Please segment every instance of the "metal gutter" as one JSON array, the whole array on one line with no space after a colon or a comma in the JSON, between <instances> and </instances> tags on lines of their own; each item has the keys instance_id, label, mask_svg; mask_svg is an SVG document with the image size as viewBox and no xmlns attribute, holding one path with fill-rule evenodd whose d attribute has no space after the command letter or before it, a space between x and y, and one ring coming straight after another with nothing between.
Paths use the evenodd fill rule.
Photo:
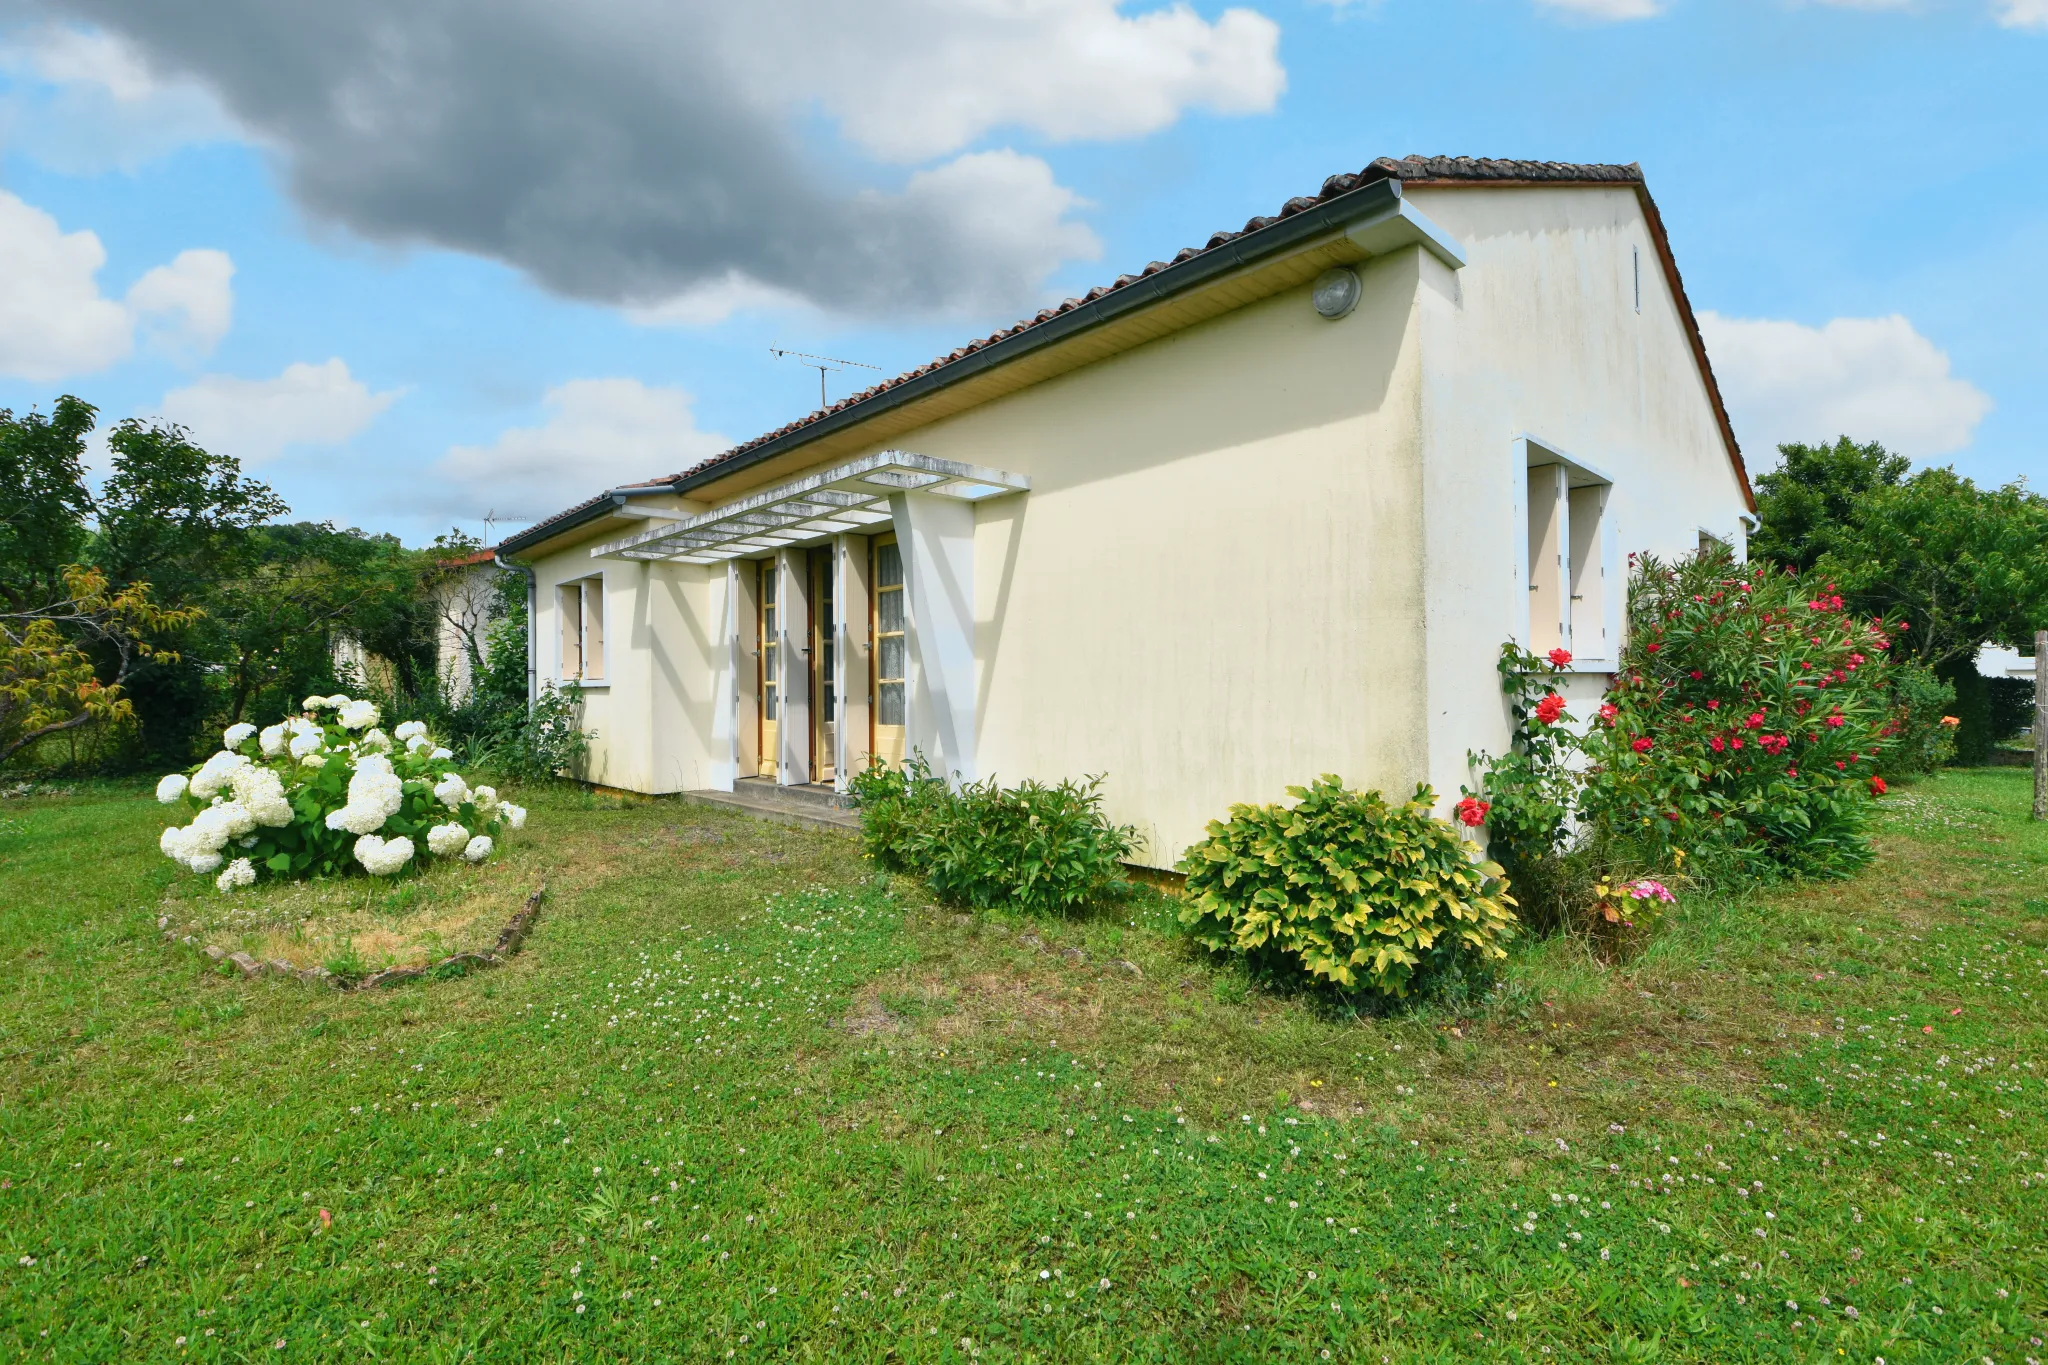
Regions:
<instances>
[{"instance_id":1,"label":"metal gutter","mask_svg":"<svg viewBox=\"0 0 2048 1365\"><path fill-rule=\"evenodd\" d=\"M602 497L581 509L553 520L542 522L505 538L498 546L499 552L517 552L527 546L563 533L613 513L615 509L623 507L631 497L673 493L677 491L673 483L661 483L624 486L610 490Z\"/></svg>"},{"instance_id":2,"label":"metal gutter","mask_svg":"<svg viewBox=\"0 0 2048 1365\"><path fill-rule=\"evenodd\" d=\"M1133 282L852 405L820 417L730 459L678 477L669 488L680 494L698 488L927 396L990 369L1067 340L1081 332L1134 313L1237 270L1292 251L1316 239L1347 232L1365 251L1384 236L1371 230L1386 226L1406 244L1419 244L1457 269L1464 264L1462 248L1404 200L1400 179L1390 178L1367 184Z\"/></svg>"}]
</instances>

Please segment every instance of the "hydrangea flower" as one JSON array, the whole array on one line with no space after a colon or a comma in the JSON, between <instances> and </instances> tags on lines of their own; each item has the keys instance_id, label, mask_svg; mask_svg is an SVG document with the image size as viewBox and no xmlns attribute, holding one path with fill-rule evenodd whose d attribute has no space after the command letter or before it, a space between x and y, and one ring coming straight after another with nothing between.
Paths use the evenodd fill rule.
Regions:
<instances>
[{"instance_id":1,"label":"hydrangea flower","mask_svg":"<svg viewBox=\"0 0 2048 1365\"><path fill-rule=\"evenodd\" d=\"M467 862L478 863L487 858L493 850L493 841L490 836L479 834L472 838L464 848L461 855Z\"/></svg>"},{"instance_id":2,"label":"hydrangea flower","mask_svg":"<svg viewBox=\"0 0 2048 1365\"><path fill-rule=\"evenodd\" d=\"M222 871L216 881L217 888L224 893L231 892L237 888L253 884L256 879L256 873L250 859L243 857L236 859Z\"/></svg>"},{"instance_id":3,"label":"hydrangea flower","mask_svg":"<svg viewBox=\"0 0 2048 1365\"><path fill-rule=\"evenodd\" d=\"M245 755L223 751L211 756L190 780L189 789L191 794L202 799L209 799L217 794L237 769L248 765L250 761Z\"/></svg>"},{"instance_id":4,"label":"hydrangea flower","mask_svg":"<svg viewBox=\"0 0 2048 1365\"><path fill-rule=\"evenodd\" d=\"M403 783L392 770L389 760L377 755L366 755L360 761L348 787L346 805L327 814L325 821L327 828L367 836L381 828L385 821L397 812L403 803Z\"/></svg>"},{"instance_id":5,"label":"hydrangea flower","mask_svg":"<svg viewBox=\"0 0 2048 1365\"><path fill-rule=\"evenodd\" d=\"M415 733L405 741L408 752L415 753L430 746L431 741L422 734Z\"/></svg>"},{"instance_id":6,"label":"hydrangea flower","mask_svg":"<svg viewBox=\"0 0 2048 1365\"><path fill-rule=\"evenodd\" d=\"M247 722L242 722L229 726L223 736L224 749L233 750L237 749L252 736L257 733L257 727Z\"/></svg>"},{"instance_id":7,"label":"hydrangea flower","mask_svg":"<svg viewBox=\"0 0 2048 1365\"><path fill-rule=\"evenodd\" d=\"M257 826L282 827L291 823L294 812L284 790L282 778L272 769L251 765L236 772L231 780L235 799L248 811Z\"/></svg>"},{"instance_id":8,"label":"hydrangea flower","mask_svg":"<svg viewBox=\"0 0 2048 1365\"><path fill-rule=\"evenodd\" d=\"M523 828L527 817L527 812L524 807L508 802L501 802L500 807L501 815L509 827L515 830Z\"/></svg>"},{"instance_id":9,"label":"hydrangea flower","mask_svg":"<svg viewBox=\"0 0 2048 1365\"><path fill-rule=\"evenodd\" d=\"M453 757L452 750L445 747L436 747L430 752L429 758L436 760L447 760Z\"/></svg>"},{"instance_id":10,"label":"hydrangea flower","mask_svg":"<svg viewBox=\"0 0 2048 1365\"><path fill-rule=\"evenodd\" d=\"M471 799L479 815L489 819L496 811L499 803L495 789L487 785L479 785L472 790Z\"/></svg>"},{"instance_id":11,"label":"hydrangea flower","mask_svg":"<svg viewBox=\"0 0 2048 1365\"><path fill-rule=\"evenodd\" d=\"M354 731L364 730L376 724L380 717L379 708L372 702L365 700L349 700L338 706L338 721L344 728Z\"/></svg>"},{"instance_id":12,"label":"hydrangea flower","mask_svg":"<svg viewBox=\"0 0 2048 1365\"><path fill-rule=\"evenodd\" d=\"M433 788L434 796L451 810L459 808L472 794L460 774L449 772Z\"/></svg>"},{"instance_id":13,"label":"hydrangea flower","mask_svg":"<svg viewBox=\"0 0 2048 1365\"><path fill-rule=\"evenodd\" d=\"M470 832L460 823L447 823L432 827L427 834L427 846L434 855L445 857L453 856L465 850L470 840Z\"/></svg>"},{"instance_id":14,"label":"hydrangea flower","mask_svg":"<svg viewBox=\"0 0 2048 1365\"><path fill-rule=\"evenodd\" d=\"M321 695L309 695L302 701L302 709L307 712L314 712L326 708L329 704L328 698Z\"/></svg>"},{"instance_id":15,"label":"hydrangea flower","mask_svg":"<svg viewBox=\"0 0 2048 1365\"><path fill-rule=\"evenodd\" d=\"M156 799L162 804L172 804L181 798L188 789L189 779L183 774L173 773L162 778L156 788Z\"/></svg>"},{"instance_id":16,"label":"hydrangea flower","mask_svg":"<svg viewBox=\"0 0 2048 1365\"><path fill-rule=\"evenodd\" d=\"M321 749L324 745L324 734L319 726L301 720L299 725L295 726L288 747L292 756L302 758Z\"/></svg>"},{"instance_id":17,"label":"hydrangea flower","mask_svg":"<svg viewBox=\"0 0 2048 1365\"><path fill-rule=\"evenodd\" d=\"M415 849L411 840L403 837L386 840L374 834L367 834L357 840L353 848L354 856L370 874L377 876L393 875L412 859Z\"/></svg>"},{"instance_id":18,"label":"hydrangea flower","mask_svg":"<svg viewBox=\"0 0 2048 1365\"><path fill-rule=\"evenodd\" d=\"M424 737L428 729L423 721L413 720L398 725L393 732L396 740L408 742L417 737Z\"/></svg>"},{"instance_id":19,"label":"hydrangea flower","mask_svg":"<svg viewBox=\"0 0 2048 1365\"><path fill-rule=\"evenodd\" d=\"M358 748L377 753L387 752L391 743L390 737L380 728L371 728L357 740Z\"/></svg>"},{"instance_id":20,"label":"hydrangea flower","mask_svg":"<svg viewBox=\"0 0 2048 1365\"><path fill-rule=\"evenodd\" d=\"M258 735L260 751L267 757L276 757L285 751L286 743L286 726L282 723L262 728Z\"/></svg>"}]
</instances>

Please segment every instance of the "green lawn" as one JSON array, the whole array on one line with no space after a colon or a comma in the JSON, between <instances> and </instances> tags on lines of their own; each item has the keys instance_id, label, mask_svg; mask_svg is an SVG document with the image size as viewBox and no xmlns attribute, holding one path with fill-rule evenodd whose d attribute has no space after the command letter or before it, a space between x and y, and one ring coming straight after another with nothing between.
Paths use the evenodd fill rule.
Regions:
<instances>
[{"instance_id":1,"label":"green lawn","mask_svg":"<svg viewBox=\"0 0 2048 1365\"><path fill-rule=\"evenodd\" d=\"M1859 881L1727 902L1700 897L1640 962L1603 969L1559 942L1524 946L1487 1004L1360 1022L1266 994L1186 953L1157 894L1086 923L979 921L932 907L913 884L872 879L847 840L668 802L532 793L533 821L496 872L506 912L543 875L552 893L524 954L503 971L358 995L226 975L155 933L178 870L154 851L160 810L138 790L108 786L0 802L0 1337L28 1360L1622 1360L2024 1361L2039 1356L2048 1276L2048 834L2026 823L2027 773L1996 769L1935 779L1888 800L1879 863Z\"/></svg>"}]
</instances>

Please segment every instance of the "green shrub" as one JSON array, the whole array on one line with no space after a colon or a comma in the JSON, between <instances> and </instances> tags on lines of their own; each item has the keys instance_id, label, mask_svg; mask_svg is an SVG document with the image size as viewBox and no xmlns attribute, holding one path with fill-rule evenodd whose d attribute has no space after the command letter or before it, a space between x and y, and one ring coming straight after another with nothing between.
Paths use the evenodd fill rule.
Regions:
<instances>
[{"instance_id":1,"label":"green shrub","mask_svg":"<svg viewBox=\"0 0 2048 1365\"><path fill-rule=\"evenodd\" d=\"M1848 613L1830 583L1758 566L1736 566L1724 548L1667 564L1645 555L1638 560L1630 587L1628 636L1614 683L1581 745L1587 763L1579 814L1610 842L1638 849L1651 865L1672 865L1692 853L1745 875L1841 876L1863 866L1871 856L1866 830L1872 794L1898 737L1888 661L1894 627Z\"/></svg>"},{"instance_id":2,"label":"green shrub","mask_svg":"<svg viewBox=\"0 0 2048 1365\"><path fill-rule=\"evenodd\" d=\"M1954 760L1956 746L1956 688L1923 665L1915 663L1894 667L1892 675L1893 727L1890 767L1896 775L1907 776L1929 772Z\"/></svg>"},{"instance_id":3,"label":"green shrub","mask_svg":"<svg viewBox=\"0 0 2048 1365\"><path fill-rule=\"evenodd\" d=\"M1234 805L1227 821L1209 823L1207 839L1190 850L1180 866L1186 877L1181 918L1197 941L1215 951L1243 955L1255 967L1283 977L1302 975L1346 990L1396 998L1430 993L1448 979L1500 960L1517 925L1498 864L1475 862L1453 826L1433 817L1434 793L1425 785L1404 805L1392 805L1379 794L1349 791L1336 776L1326 775L1307 788L1289 788L1296 805Z\"/></svg>"},{"instance_id":4,"label":"green shrub","mask_svg":"<svg viewBox=\"0 0 2048 1365\"><path fill-rule=\"evenodd\" d=\"M1100 777L1051 785L1031 781L1006 789L993 778L953 790L918 757L898 772L875 766L853 779L853 796L862 817L864 851L886 869L922 875L935 896L946 903L987 909L1006 904L1031 913L1066 913L1121 893L1126 885L1120 863L1134 851L1135 830L1112 824L1101 810Z\"/></svg>"},{"instance_id":5,"label":"green shrub","mask_svg":"<svg viewBox=\"0 0 2048 1365\"><path fill-rule=\"evenodd\" d=\"M506 715L487 739L490 753L498 769L509 776L529 781L542 781L573 774L588 752L591 735L581 725L582 687L573 681L559 687L544 682L530 708L523 708Z\"/></svg>"}]
</instances>

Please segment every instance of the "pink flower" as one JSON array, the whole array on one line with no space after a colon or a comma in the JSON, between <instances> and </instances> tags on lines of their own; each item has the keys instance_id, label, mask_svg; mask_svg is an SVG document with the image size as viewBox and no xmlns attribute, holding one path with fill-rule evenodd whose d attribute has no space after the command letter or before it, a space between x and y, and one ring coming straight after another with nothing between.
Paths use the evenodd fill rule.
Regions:
<instances>
[{"instance_id":1,"label":"pink flower","mask_svg":"<svg viewBox=\"0 0 2048 1365\"><path fill-rule=\"evenodd\" d=\"M1474 797L1468 796L1456 804L1455 810L1458 818L1466 827L1477 828L1485 823L1491 804Z\"/></svg>"},{"instance_id":2,"label":"pink flower","mask_svg":"<svg viewBox=\"0 0 2048 1365\"><path fill-rule=\"evenodd\" d=\"M1832 714L1825 718L1825 724L1832 728L1841 728L1845 723L1845 717L1838 713Z\"/></svg>"},{"instance_id":3,"label":"pink flower","mask_svg":"<svg viewBox=\"0 0 2048 1365\"><path fill-rule=\"evenodd\" d=\"M1883 796L1888 790L1887 784L1881 776L1873 776L1870 780L1870 790L1874 796Z\"/></svg>"},{"instance_id":4,"label":"pink flower","mask_svg":"<svg viewBox=\"0 0 2048 1365\"><path fill-rule=\"evenodd\" d=\"M1612 722L1618 714L1618 707L1610 703L1602 705L1598 711L1599 718L1606 721Z\"/></svg>"},{"instance_id":5,"label":"pink flower","mask_svg":"<svg viewBox=\"0 0 2048 1365\"><path fill-rule=\"evenodd\" d=\"M1632 741L1631 748L1638 753L1647 753L1653 748L1653 740L1647 736L1639 736Z\"/></svg>"},{"instance_id":6,"label":"pink flower","mask_svg":"<svg viewBox=\"0 0 2048 1365\"><path fill-rule=\"evenodd\" d=\"M1756 712L1749 715L1746 719L1745 724L1748 728L1753 730L1762 728L1767 720L1764 712Z\"/></svg>"}]
</instances>

